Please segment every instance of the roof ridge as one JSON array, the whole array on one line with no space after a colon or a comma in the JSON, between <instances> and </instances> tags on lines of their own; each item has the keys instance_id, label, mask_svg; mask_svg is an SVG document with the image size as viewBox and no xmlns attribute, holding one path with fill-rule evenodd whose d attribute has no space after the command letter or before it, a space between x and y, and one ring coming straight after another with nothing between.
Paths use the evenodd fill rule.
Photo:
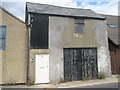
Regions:
<instances>
[{"instance_id":1,"label":"roof ridge","mask_svg":"<svg viewBox=\"0 0 120 90\"><path fill-rule=\"evenodd\" d=\"M57 7L70 9L76 9L80 10L78 9L85 10L89 10L93 11L90 9L77 8L70 7L60 6L49 4L38 3L30 2L25 2L28 3L41 5L45 5Z\"/></svg>"},{"instance_id":2,"label":"roof ridge","mask_svg":"<svg viewBox=\"0 0 120 90\"><path fill-rule=\"evenodd\" d=\"M119 15L114 15L104 14L100 14L98 15L108 16L112 16L119 17Z\"/></svg>"},{"instance_id":3,"label":"roof ridge","mask_svg":"<svg viewBox=\"0 0 120 90\"><path fill-rule=\"evenodd\" d=\"M65 7L53 5L46 4L34 3L30 2L26 2L26 7L27 5L28 12L33 13L38 13L42 14L55 15L70 16L83 17L92 18L96 19L94 18L99 19L104 19L105 21L105 17L102 16L98 14L90 9L83 9L77 8Z\"/></svg>"}]
</instances>

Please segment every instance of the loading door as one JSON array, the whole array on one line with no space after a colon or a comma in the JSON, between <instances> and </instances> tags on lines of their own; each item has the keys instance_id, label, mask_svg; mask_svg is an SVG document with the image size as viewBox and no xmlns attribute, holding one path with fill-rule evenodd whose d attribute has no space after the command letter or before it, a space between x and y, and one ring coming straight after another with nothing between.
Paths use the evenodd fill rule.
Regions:
<instances>
[{"instance_id":1,"label":"loading door","mask_svg":"<svg viewBox=\"0 0 120 90\"><path fill-rule=\"evenodd\" d=\"M64 51L64 80L67 81L74 81L86 79L96 79L98 75L98 71L97 58L97 49L95 48L65 48Z\"/></svg>"}]
</instances>

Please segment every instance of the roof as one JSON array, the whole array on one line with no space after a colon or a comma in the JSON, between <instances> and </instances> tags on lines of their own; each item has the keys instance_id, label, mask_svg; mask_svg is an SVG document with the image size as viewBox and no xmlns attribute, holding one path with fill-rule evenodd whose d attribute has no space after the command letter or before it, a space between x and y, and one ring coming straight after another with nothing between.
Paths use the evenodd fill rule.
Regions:
<instances>
[{"instance_id":1,"label":"roof","mask_svg":"<svg viewBox=\"0 0 120 90\"><path fill-rule=\"evenodd\" d=\"M0 10L1 9L6 12L6 13L10 15L19 21L25 24L25 22L20 19L19 18L15 16L7 10L4 8L0 6Z\"/></svg>"},{"instance_id":2,"label":"roof","mask_svg":"<svg viewBox=\"0 0 120 90\"><path fill-rule=\"evenodd\" d=\"M120 33L119 29L120 21L118 24L118 18L120 18L120 16L106 15L102 15L107 18L106 19L107 23L106 21L107 25L108 37L114 44L119 45L120 43L120 35L119 37ZM108 26L111 25L118 26L116 28Z\"/></svg>"},{"instance_id":3,"label":"roof","mask_svg":"<svg viewBox=\"0 0 120 90\"><path fill-rule=\"evenodd\" d=\"M66 16L81 17L93 18L100 19L104 19L105 21L105 17L102 16L96 13L89 9L85 9L71 8L56 6L44 4L42 4L27 2L26 4L28 14L29 13L35 13L46 14L51 15Z\"/></svg>"}]
</instances>

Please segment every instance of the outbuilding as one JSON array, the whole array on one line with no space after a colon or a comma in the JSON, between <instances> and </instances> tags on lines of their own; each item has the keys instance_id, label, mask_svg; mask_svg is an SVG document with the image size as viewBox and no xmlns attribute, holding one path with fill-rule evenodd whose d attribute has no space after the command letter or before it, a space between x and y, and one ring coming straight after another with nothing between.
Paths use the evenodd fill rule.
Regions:
<instances>
[{"instance_id":1,"label":"outbuilding","mask_svg":"<svg viewBox=\"0 0 120 90\"><path fill-rule=\"evenodd\" d=\"M96 13L89 9L79 9L63 7L56 6L44 4L42 4L27 2L26 7L26 22L29 32L29 59L28 76L30 81L36 83L54 83L64 81L75 81L85 79L85 78L90 79L96 79L100 73L105 74L103 75L107 77L111 75L111 67L109 53L108 47L107 30L106 22L105 17L102 16Z\"/></svg>"}]
</instances>

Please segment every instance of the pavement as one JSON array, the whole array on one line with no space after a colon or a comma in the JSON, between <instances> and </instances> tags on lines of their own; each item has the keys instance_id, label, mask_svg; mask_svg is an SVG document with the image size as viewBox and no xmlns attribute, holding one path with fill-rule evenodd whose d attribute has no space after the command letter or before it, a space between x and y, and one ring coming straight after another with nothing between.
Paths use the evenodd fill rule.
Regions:
<instances>
[{"instance_id":1,"label":"pavement","mask_svg":"<svg viewBox=\"0 0 120 90\"><path fill-rule=\"evenodd\" d=\"M98 88L103 89L107 88L112 89L116 89L117 87L117 90L120 89L120 86L118 86L118 82L113 82L111 83L106 83L94 85L83 86L77 87L75 88Z\"/></svg>"},{"instance_id":2,"label":"pavement","mask_svg":"<svg viewBox=\"0 0 120 90\"><path fill-rule=\"evenodd\" d=\"M120 82L120 77L116 76L111 76L111 77L103 79L89 80L79 81L75 81L63 83L51 84L45 84L33 85L29 86L25 85L21 85L7 86L2 87L5 88L73 88L86 86L95 85L107 83Z\"/></svg>"}]
</instances>

